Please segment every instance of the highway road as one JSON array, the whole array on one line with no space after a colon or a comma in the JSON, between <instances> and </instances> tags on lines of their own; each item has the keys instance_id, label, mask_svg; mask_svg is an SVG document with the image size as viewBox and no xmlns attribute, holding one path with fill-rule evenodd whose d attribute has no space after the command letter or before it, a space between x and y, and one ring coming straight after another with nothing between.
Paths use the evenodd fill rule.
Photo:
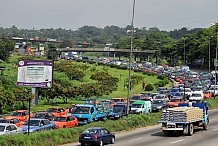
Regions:
<instances>
[{"instance_id":1,"label":"highway road","mask_svg":"<svg viewBox=\"0 0 218 146\"><path fill-rule=\"evenodd\" d=\"M218 146L218 110L214 110L209 112L210 119L209 128L206 132L201 128L196 129L194 134L192 135L194 136L178 136L176 135L168 137L163 134L160 129L160 125L151 126L151 127L142 128L135 130L127 132L117 133L116 135L116 139L115 144L111 145L111 144L106 145L109 146ZM78 143L70 143L72 144L67 144L61 146L80 146L80 144Z\"/></svg>"}]
</instances>

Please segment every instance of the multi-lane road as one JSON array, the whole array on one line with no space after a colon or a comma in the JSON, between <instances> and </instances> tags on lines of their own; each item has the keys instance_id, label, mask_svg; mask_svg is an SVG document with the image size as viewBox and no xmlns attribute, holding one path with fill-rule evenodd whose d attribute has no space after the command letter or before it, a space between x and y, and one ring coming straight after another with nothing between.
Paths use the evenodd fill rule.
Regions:
<instances>
[{"instance_id":1,"label":"multi-lane road","mask_svg":"<svg viewBox=\"0 0 218 146\"><path fill-rule=\"evenodd\" d=\"M209 112L210 120L209 128L206 132L200 128L195 130L195 133L191 136L176 136L178 135L168 137L164 136L160 129L160 125L157 125L150 127L143 128L128 132L117 133L116 136L116 141L114 145L109 144L107 145L116 146L218 146L218 110L214 110ZM80 144L78 143L71 143L73 144L68 144L62 146L80 146Z\"/></svg>"}]
</instances>

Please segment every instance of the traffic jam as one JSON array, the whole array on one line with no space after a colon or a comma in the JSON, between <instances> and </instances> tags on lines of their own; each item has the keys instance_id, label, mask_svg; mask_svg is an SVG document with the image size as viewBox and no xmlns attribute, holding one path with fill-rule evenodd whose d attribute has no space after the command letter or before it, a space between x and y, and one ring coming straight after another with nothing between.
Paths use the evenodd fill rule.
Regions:
<instances>
[{"instance_id":1,"label":"traffic jam","mask_svg":"<svg viewBox=\"0 0 218 146\"><path fill-rule=\"evenodd\" d=\"M44 111L40 111L32 113L29 113L28 110L17 110L12 112L7 116L1 117L0 122L0 135L9 134L22 134L41 131L46 130L51 130L65 128L72 128L76 126L86 125L87 124L98 121L112 120L116 120L126 116L129 114L149 114L153 112L162 112L168 109L177 107L181 104L185 104L190 102L197 103L201 103L207 99L214 98L218 93L218 85L214 85L214 76L212 73L202 72L193 72L189 70L179 69L175 70L171 69L166 69L162 71L162 75L165 75L175 84L171 87L158 87L155 91L151 92L143 91L137 94L135 94L129 98L129 102L127 105L127 99L116 97L110 99L106 99L98 100L100 99L87 98L83 103L77 104L71 104L68 108L56 107L51 107ZM94 127L86 130L80 135L79 140L82 145L86 144L83 141L85 137L90 134L94 134L97 138L99 133L109 134L110 132L106 129L99 127L98 128ZM114 143L116 137L112 134L110 134L109 143ZM160 71L156 72L160 74Z\"/></svg>"}]
</instances>

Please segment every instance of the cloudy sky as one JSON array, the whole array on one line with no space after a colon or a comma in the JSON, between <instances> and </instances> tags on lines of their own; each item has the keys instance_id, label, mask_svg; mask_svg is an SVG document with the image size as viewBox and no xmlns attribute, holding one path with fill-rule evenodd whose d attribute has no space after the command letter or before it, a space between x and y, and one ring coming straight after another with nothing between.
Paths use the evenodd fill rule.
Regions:
<instances>
[{"instance_id":1,"label":"cloudy sky","mask_svg":"<svg viewBox=\"0 0 218 146\"><path fill-rule=\"evenodd\" d=\"M19 28L37 29L44 28L62 28L75 30L85 25L94 26L102 28L108 25L113 25L121 27L125 27L131 23L133 0L0 0L0 27L11 27L13 24ZM153 27L157 27L162 30L171 30L186 27L190 29L198 27L209 27L213 23L218 22L218 0L136 0L134 26L139 28L146 27L148 28Z\"/></svg>"}]
</instances>

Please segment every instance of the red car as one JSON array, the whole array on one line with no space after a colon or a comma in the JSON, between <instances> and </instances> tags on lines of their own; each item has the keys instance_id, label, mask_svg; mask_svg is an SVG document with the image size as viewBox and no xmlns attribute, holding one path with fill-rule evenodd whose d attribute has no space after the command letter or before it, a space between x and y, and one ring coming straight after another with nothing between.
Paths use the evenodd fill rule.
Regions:
<instances>
[{"instance_id":1,"label":"red car","mask_svg":"<svg viewBox=\"0 0 218 146\"><path fill-rule=\"evenodd\" d=\"M75 116L66 115L65 116L61 116L57 117L54 118L53 123L55 124L55 128L59 129L60 128L71 128L77 126L78 126L78 122L77 118L73 117Z\"/></svg>"},{"instance_id":2,"label":"red car","mask_svg":"<svg viewBox=\"0 0 218 146\"><path fill-rule=\"evenodd\" d=\"M10 115L11 116L7 116L4 118L8 119L17 118L19 120L24 122L25 121L29 118L29 114L31 118L33 115L31 112L30 114L28 110L15 110L17 111L13 111Z\"/></svg>"},{"instance_id":3,"label":"red car","mask_svg":"<svg viewBox=\"0 0 218 146\"><path fill-rule=\"evenodd\" d=\"M66 115L67 113L67 112L64 108L58 107L53 107L49 108L45 111L51 113L56 117L63 116L61 115Z\"/></svg>"},{"instance_id":4,"label":"red car","mask_svg":"<svg viewBox=\"0 0 218 146\"><path fill-rule=\"evenodd\" d=\"M208 99L212 97L212 93L208 90L209 91L206 90L202 92L204 93L203 94L205 99Z\"/></svg>"},{"instance_id":5,"label":"red car","mask_svg":"<svg viewBox=\"0 0 218 146\"><path fill-rule=\"evenodd\" d=\"M18 127L22 126L24 122L23 122L16 118L9 118L5 119L0 119L0 123L9 123L14 124Z\"/></svg>"}]
</instances>

